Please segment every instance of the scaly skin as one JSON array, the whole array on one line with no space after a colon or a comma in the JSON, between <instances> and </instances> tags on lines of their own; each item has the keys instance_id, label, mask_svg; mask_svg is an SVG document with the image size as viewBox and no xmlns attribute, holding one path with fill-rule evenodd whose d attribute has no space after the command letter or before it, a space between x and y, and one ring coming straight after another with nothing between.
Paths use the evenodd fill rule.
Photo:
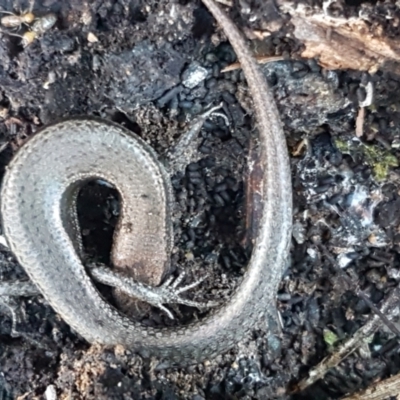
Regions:
<instances>
[{"instance_id":1,"label":"scaly skin","mask_svg":"<svg viewBox=\"0 0 400 400\"><path fill-rule=\"evenodd\" d=\"M277 288L283 272L289 249L292 214L292 198L289 162L285 139L276 105L263 76L235 25L212 0L202 0L222 28L237 54L252 94L258 125L263 176L260 193L264 203L260 226L248 268L238 289L226 304L214 310L204 319L187 326L169 329L159 329L144 327L122 315L102 298L87 274L78 255L78 247L67 233L73 224L68 216L73 204L74 192L88 178L101 178L115 185L121 196L122 212L115 239L124 236L120 230L125 226L132 228L131 221L136 221L141 241L149 245L147 255L164 259L170 226L168 185L162 166L152 151L144 142L121 127L90 118L74 119L45 128L34 136L17 154L10 164L4 179L1 196L1 208L5 235L12 251L48 301L67 323L89 341L110 345L121 344L145 356L154 355L168 360L171 364L182 365L212 357L231 348L254 328L255 323L274 305ZM159 227L158 234L153 235L151 228L145 239L141 229L147 222ZM157 213L156 221L148 219L149 208Z\"/></svg>"}]
</instances>

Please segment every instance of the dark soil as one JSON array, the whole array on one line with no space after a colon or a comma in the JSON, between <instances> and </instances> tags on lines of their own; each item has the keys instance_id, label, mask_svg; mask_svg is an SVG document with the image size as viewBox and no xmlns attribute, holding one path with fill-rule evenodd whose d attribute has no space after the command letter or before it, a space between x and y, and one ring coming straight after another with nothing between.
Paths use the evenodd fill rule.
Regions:
<instances>
[{"instance_id":1,"label":"dark soil","mask_svg":"<svg viewBox=\"0 0 400 400\"><path fill-rule=\"evenodd\" d=\"M400 279L399 247L400 203L398 153L400 138L400 78L387 72L371 75L352 71L325 71L313 60L301 60L296 56L301 45L290 38L290 25L270 1L235 1L230 15L243 30L273 27L273 33L262 41L253 41L253 48L261 55L284 55L286 60L262 66L278 103L292 157L294 197L294 231L290 264L284 276L278 295L278 308L283 326L281 333L274 321L262 321L252 335L227 354L186 369L157 369L157 360L145 360L121 348L107 350L87 344L62 321L41 297L16 300L15 309L19 317L14 334L8 307L0 308L0 398L117 399L336 399L400 370L399 343L384 326L360 351L351 355L306 393L288 396L289 389L341 342L363 325L372 312L354 292L358 285L378 306ZM244 237L244 181L249 143L255 133L251 101L241 69L222 74L220 69L236 61L235 54L220 34L216 34L214 21L200 1L75 1L37 0L32 11L40 18L53 11L58 17L57 25L23 49L20 38L3 33L0 42L0 139L3 146L0 155L1 175L16 150L40 127L66 116L81 115L99 116L121 124L146 139L162 156L187 127L193 117L211 105L224 101L223 113L228 117L229 127L221 117L207 121L202 131L201 159L172 178L177 204L174 216L175 247L172 256L173 274L185 269L190 277L200 276L206 271L212 274L196 293L212 298L228 296L245 269L249 253L242 245ZM108 262L119 199L110 188L92 182L82 190L79 201L79 213L86 252L101 261ZM8 280L26 277L5 246L0 253L0 280ZM366 109L363 138L355 138L355 119L369 81L374 87L374 103ZM191 90L182 85L185 73L195 60L209 71L206 79ZM346 15L356 15L361 7L398 14L398 8L389 3L351 3L343 5ZM172 323L159 311L143 307L141 317L145 323L163 325ZM192 319L199 311L186 307L172 308L180 324ZM9 11L26 10L30 5L1 1L1 9ZM388 19L381 24L391 37L399 35ZM349 277L355 286L345 283L342 273ZM327 333L334 337L334 343L328 344Z\"/></svg>"}]
</instances>

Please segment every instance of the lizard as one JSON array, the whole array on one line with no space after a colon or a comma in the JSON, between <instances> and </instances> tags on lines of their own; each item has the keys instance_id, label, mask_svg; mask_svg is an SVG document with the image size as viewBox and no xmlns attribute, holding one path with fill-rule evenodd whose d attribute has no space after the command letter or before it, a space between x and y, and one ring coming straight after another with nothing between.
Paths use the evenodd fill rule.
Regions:
<instances>
[{"instance_id":1,"label":"lizard","mask_svg":"<svg viewBox=\"0 0 400 400\"><path fill-rule=\"evenodd\" d=\"M231 348L246 335L274 304L278 285L286 265L290 244L292 221L292 190L289 159L285 136L275 101L262 73L237 27L213 0L202 0L221 27L236 53L244 73L253 101L259 136L260 165L262 176L259 190L263 205L257 235L247 270L240 284L230 299L223 305L213 308L205 318L185 326L170 328L145 327L121 314L101 297L80 259L77 247L63 225L63 218L72 205L73 194L79 184L89 178L100 178L112 183L122 195L122 207L136 207L125 202L124 196L127 192L124 180L127 174L117 175L121 167L118 162L111 162L105 149L114 151L114 157L126 160L129 149L139 156L139 167L149 170L145 184L150 183L157 199L163 199L163 209L168 206L162 168L144 142L126 132L122 127L88 118L68 120L43 129L22 147L11 162L5 176L1 193L1 209L5 235L10 248L44 296L65 321L88 341L113 346L118 344L134 350L145 357L152 356L168 360L171 365L185 365L213 357ZM133 280L112 275L125 289L137 285ZM55 156L47 159L43 156L45 149ZM68 163L68 174L60 163ZM85 153L85 157L78 157L79 149ZM123 225L125 216L123 212L119 224ZM46 168L53 173L49 176L45 174ZM106 164L100 162L105 156Z\"/></svg>"}]
</instances>

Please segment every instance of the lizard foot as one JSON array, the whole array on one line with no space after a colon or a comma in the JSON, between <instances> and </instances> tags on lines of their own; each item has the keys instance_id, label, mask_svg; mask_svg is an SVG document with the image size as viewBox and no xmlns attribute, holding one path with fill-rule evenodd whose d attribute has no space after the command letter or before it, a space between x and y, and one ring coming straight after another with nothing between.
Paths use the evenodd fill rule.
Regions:
<instances>
[{"instance_id":1,"label":"lizard foot","mask_svg":"<svg viewBox=\"0 0 400 400\"><path fill-rule=\"evenodd\" d=\"M198 136L205 122L209 117L214 116L220 117L224 119L226 125L229 125L229 120L225 114L217 112L215 112L223 107L222 101L219 105L213 107L199 115L191 122L188 131L183 134L182 135L177 142L167 154L165 160L171 176L180 171L184 171L189 164L196 161L202 157L198 151L198 147L203 139Z\"/></svg>"},{"instance_id":2,"label":"lizard foot","mask_svg":"<svg viewBox=\"0 0 400 400\"><path fill-rule=\"evenodd\" d=\"M91 276L97 281L101 283L118 289L130 296L135 297L156 307L162 310L167 314L169 318L174 319L173 314L162 304L180 304L203 309L217 306L220 303L212 302L199 302L186 299L181 297L180 294L197 286L206 279L207 275L188 285L178 288L184 277L184 273L182 273L175 279L172 277L168 278L160 287L154 287L140 283L130 278L117 273L106 267L96 265L89 268Z\"/></svg>"}]
</instances>

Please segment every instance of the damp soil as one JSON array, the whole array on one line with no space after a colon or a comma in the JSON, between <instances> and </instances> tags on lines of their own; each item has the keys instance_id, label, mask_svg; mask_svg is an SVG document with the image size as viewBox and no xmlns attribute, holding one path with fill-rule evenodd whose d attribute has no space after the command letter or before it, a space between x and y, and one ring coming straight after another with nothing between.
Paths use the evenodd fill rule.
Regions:
<instances>
[{"instance_id":1,"label":"damp soil","mask_svg":"<svg viewBox=\"0 0 400 400\"><path fill-rule=\"evenodd\" d=\"M356 71L325 71L316 60L299 59L300 44L290 37L291 22L271 1L234 1L230 15L242 30L255 39L249 32L270 31L249 44L258 55L281 56L285 59L261 66L274 92L284 126L290 152L294 194L294 228L290 259L276 298L280 318L261 321L252 334L228 353L185 369L155 369L158 360L145 360L120 347L110 350L88 344L62 321L42 297L18 299L0 308L0 399L259 399L337 399L400 371L399 343L384 325L363 348L365 352L352 354L305 393L289 395L290 390L314 366L365 323L371 313L367 304L354 293L359 286L377 306L400 280L399 243L400 209L398 153L400 138L400 78L386 70L372 75ZM76 1L36 0L32 9L39 19L52 12L57 15L57 24L24 49L19 37L3 33L0 40L0 175L19 147L42 126L75 115L97 116L119 123L149 142L162 157L188 128L195 115L222 101L222 115L207 120L200 134L199 158L171 178L175 196L174 217L174 244L170 274L187 273L186 283L207 273L210 277L188 296L196 300L228 298L245 271L249 256L246 222L245 179L249 147L256 134L251 101L242 71L221 72L236 60L235 54L200 1ZM86 254L107 264L119 210L118 194L104 183L92 182L82 189L77 207ZM161 311L141 305L134 316L150 326L181 324L202 316L198 310L187 307L171 307L177 321L171 322ZM344 16L358 15L360 8L368 8L370 15L381 15L387 8L394 17L400 13L397 5L383 3L351 1L342 4ZM24 272L4 245L0 253L0 280L26 279ZM366 108L362 138L355 137L355 121L369 86L374 88L373 104ZM16 12L30 8L25 2L0 1L1 9ZM208 72L196 86L188 87L187 80L199 66ZM391 18L379 22L391 38L399 34ZM11 306L17 317L13 328ZM309 1L310 5L322 8L322 4ZM27 28L23 27L15 34L23 34Z\"/></svg>"}]
</instances>

